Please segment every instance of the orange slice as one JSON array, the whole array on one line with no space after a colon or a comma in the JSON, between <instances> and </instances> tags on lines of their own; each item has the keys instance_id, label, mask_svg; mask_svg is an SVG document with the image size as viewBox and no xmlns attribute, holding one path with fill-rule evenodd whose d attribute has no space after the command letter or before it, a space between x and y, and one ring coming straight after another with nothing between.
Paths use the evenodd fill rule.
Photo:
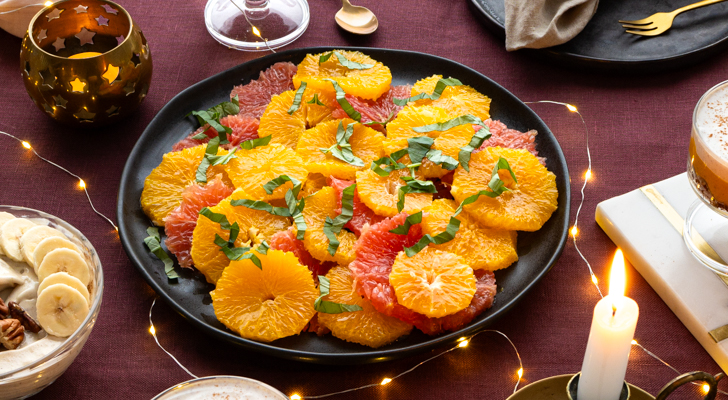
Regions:
<instances>
[{"instance_id":1,"label":"orange slice","mask_svg":"<svg viewBox=\"0 0 728 400\"><path fill-rule=\"evenodd\" d=\"M370 169L365 169L356 173L357 192L361 201L379 215L390 217L397 215L398 192L400 187L405 186L405 182L399 178L409 175L409 169L394 170L389 175L384 177L380 176ZM410 193L405 195L405 202L403 211L411 214L421 210L431 204L432 200L432 193ZM419 175L417 179L423 179Z\"/></svg>"},{"instance_id":2,"label":"orange slice","mask_svg":"<svg viewBox=\"0 0 728 400\"><path fill-rule=\"evenodd\" d=\"M325 122L320 124L315 127L304 132L299 141L296 152L301 156L307 168L310 173L317 173L338 178L351 180L355 179L356 171L369 167L371 162L384 156L382 145L384 137L380 132L365 126L350 119L345 119ZM363 162L364 166L355 166L333 156L331 152L324 154L320 149L328 149L337 143L337 134L340 123L346 129L349 125L354 124L353 133L349 140L353 154Z\"/></svg>"},{"instance_id":3,"label":"orange slice","mask_svg":"<svg viewBox=\"0 0 728 400\"><path fill-rule=\"evenodd\" d=\"M333 92L333 84L325 79L334 79L347 94L370 100L375 100L389 89L392 78L389 68L366 55L359 52L340 50L334 50L341 54L347 59L354 62L373 65L372 68L358 70L345 67L340 63L337 55L333 55L326 61L319 64L320 56L327 53L313 55L309 54L298 66L298 70L292 79L296 88L300 86L302 81L307 82L307 87L320 91Z\"/></svg>"},{"instance_id":4,"label":"orange slice","mask_svg":"<svg viewBox=\"0 0 728 400\"><path fill-rule=\"evenodd\" d=\"M183 190L189 186L196 183L196 173L200 163L205 155L206 145L202 145L175 152L165 153L161 164L153 170L146 179L141 197L142 209L155 225L164 226L164 218L181 203ZM227 168L226 164L208 168L207 175L209 181L217 174L223 174L223 180L226 184L231 182L224 173ZM223 149L219 149L217 155L223 155L228 153Z\"/></svg>"},{"instance_id":5,"label":"orange slice","mask_svg":"<svg viewBox=\"0 0 728 400\"><path fill-rule=\"evenodd\" d=\"M260 125L258 129L259 138L272 136L270 144L281 144L295 150L300 136L308 128L314 127L319 123L331 119L331 114L336 105L335 94L311 90L307 87L303 95L297 110L291 114L287 113L294 103L296 91L292 90L284 92L279 95L273 96L260 119ZM313 100L314 94L322 105L308 102Z\"/></svg>"},{"instance_id":6,"label":"orange slice","mask_svg":"<svg viewBox=\"0 0 728 400\"><path fill-rule=\"evenodd\" d=\"M230 205L230 200L245 199L255 199L238 188L233 194L209 210L215 213L224 214L231 225L237 221L240 231L235 243L236 247L260 243L264 240L268 240L277 232L285 230L291 225L289 218L272 215L264 211L255 210L242 206L235 206ZM197 220L197 224L193 232L191 256L195 266L205 277L208 282L215 284L224 270L231 262L218 245L214 243L216 233L225 240L229 239L230 231L221 228L220 224L200 214Z\"/></svg>"},{"instance_id":7,"label":"orange slice","mask_svg":"<svg viewBox=\"0 0 728 400\"><path fill-rule=\"evenodd\" d=\"M516 250L516 243L517 233L513 231L485 228L480 226L475 219L466 212L461 212L456 218L462 222L454 239L440 245L430 244L429 247L457 254L462 258L464 263L475 269L495 270L505 268L519 259ZM458 205L455 201L447 199L434 200L431 206L425 208L421 225L423 234L435 235L445 231L451 217L454 213Z\"/></svg>"},{"instance_id":8,"label":"orange slice","mask_svg":"<svg viewBox=\"0 0 728 400\"><path fill-rule=\"evenodd\" d=\"M215 314L219 321L232 330L239 333L243 338L266 342L300 333L315 313L313 304L318 295L311 273L305 266L301 265L293 253L270 249L265 255L254 251L263 266L259 269L250 259L233 262L226 268L211 295Z\"/></svg>"},{"instance_id":9,"label":"orange slice","mask_svg":"<svg viewBox=\"0 0 728 400\"><path fill-rule=\"evenodd\" d=\"M354 289L352 276L348 268L339 266L331 269L326 275L330 283L330 293L323 300L344 304L361 306L363 310L336 314L318 313L318 322L332 331L332 335L343 340L376 348L392 342L411 331L412 326L393 317L387 316L378 312L367 299L358 294Z\"/></svg>"},{"instance_id":10,"label":"orange slice","mask_svg":"<svg viewBox=\"0 0 728 400\"><path fill-rule=\"evenodd\" d=\"M471 216L485 226L499 229L533 231L539 230L557 208L558 191L556 187L555 175L546 169L535 156L526 150L489 147L471 156L469 172L459 168L455 171L451 192L458 202L488 187L493 169L500 156L505 158L509 163L519 183L507 185L511 189L494 198L481 196L473 203L464 207ZM501 170L499 174L505 182L511 180L507 172Z\"/></svg>"},{"instance_id":11,"label":"orange slice","mask_svg":"<svg viewBox=\"0 0 728 400\"><path fill-rule=\"evenodd\" d=\"M336 235L340 243L336 253L332 256L328 251L329 241L323 230L325 222L327 216L333 219L339 214L336 212L337 206L337 197L335 189L331 187L325 187L306 199L303 214L307 226L304 237L304 246L313 257L321 261L334 261L343 265L347 265L356 258L353 247L357 237L352 233L343 229Z\"/></svg>"},{"instance_id":12,"label":"orange slice","mask_svg":"<svg viewBox=\"0 0 728 400\"><path fill-rule=\"evenodd\" d=\"M458 86L450 86L446 87L439 98L435 100L423 99L416 102L417 105L428 104L443 108L455 116L459 116L467 114L475 115L484 121L490 117L489 111L490 107L491 99L469 86L464 85ZM442 79L442 75L433 75L433 76L423 79L415 83L411 92L411 97L421 93L432 94L438 81Z\"/></svg>"},{"instance_id":13,"label":"orange slice","mask_svg":"<svg viewBox=\"0 0 728 400\"><path fill-rule=\"evenodd\" d=\"M267 146L262 146L249 150L240 149L236 153L236 158L231 160L228 164L229 177L237 188L241 188L255 199L267 201L273 199L282 199L287 191L294 186L289 182L280 186L271 194L267 194L262 186L281 175L286 175L299 181L304 181L308 173L301 158L295 151L280 144L272 144Z\"/></svg>"},{"instance_id":14,"label":"orange slice","mask_svg":"<svg viewBox=\"0 0 728 400\"><path fill-rule=\"evenodd\" d=\"M395 259L390 275L389 280L395 291L398 303L414 311L425 315L431 318L438 318L453 314L468 307L476 291L476 280L472 269L455 254L434 249L428 246L412 257L408 257L401 251Z\"/></svg>"}]
</instances>

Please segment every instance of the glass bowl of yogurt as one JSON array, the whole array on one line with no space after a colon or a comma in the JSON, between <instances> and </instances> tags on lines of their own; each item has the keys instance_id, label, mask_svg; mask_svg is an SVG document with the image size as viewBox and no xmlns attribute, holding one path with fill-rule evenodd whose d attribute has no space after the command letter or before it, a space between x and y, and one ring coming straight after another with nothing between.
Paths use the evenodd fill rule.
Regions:
<instances>
[{"instance_id":1,"label":"glass bowl of yogurt","mask_svg":"<svg viewBox=\"0 0 728 400\"><path fill-rule=\"evenodd\" d=\"M101 263L93 246L85 236L70 224L52 215L39 211L21 207L0 205L0 242L2 238L2 230L10 217L26 219L38 226L47 226L61 232L61 238L70 241L78 250L89 269L89 276L87 285L88 297L83 296L87 300L88 312L81 322L77 322L78 327L67 334L50 335L50 326L37 333L26 331L24 341L15 349L10 350L0 346L0 400L28 398L51 384L64 373L80 352L87 340L95 324L100 308L103 292L103 273ZM0 298L6 302L15 301L37 322L39 320L36 307L36 300L43 291L56 285L47 286L39 291L37 268L12 258L6 253L0 256Z\"/></svg>"},{"instance_id":2,"label":"glass bowl of yogurt","mask_svg":"<svg viewBox=\"0 0 728 400\"><path fill-rule=\"evenodd\" d=\"M217 399L217 398L229 400L289 400L288 396L276 389L262 382L248 378L235 376L209 376L190 380L179 384L172 387L155 396L152 400L200 400Z\"/></svg>"},{"instance_id":3,"label":"glass bowl of yogurt","mask_svg":"<svg viewBox=\"0 0 728 400\"><path fill-rule=\"evenodd\" d=\"M703 264L719 274L728 275L728 264L708 245L709 241L724 244L728 238L728 80L714 86L701 97L694 109L687 170L688 179L698 199L694 201L688 210L683 231L684 240L691 253Z\"/></svg>"}]
</instances>

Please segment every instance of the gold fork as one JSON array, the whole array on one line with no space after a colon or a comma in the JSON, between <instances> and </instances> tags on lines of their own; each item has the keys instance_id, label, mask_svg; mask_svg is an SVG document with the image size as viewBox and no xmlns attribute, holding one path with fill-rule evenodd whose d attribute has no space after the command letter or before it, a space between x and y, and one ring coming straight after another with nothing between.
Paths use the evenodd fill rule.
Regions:
<instances>
[{"instance_id":1,"label":"gold fork","mask_svg":"<svg viewBox=\"0 0 728 400\"><path fill-rule=\"evenodd\" d=\"M667 13L661 12L656 13L644 19L631 21L621 20L619 21L625 29L627 27L626 33L645 36L656 36L661 34L668 30L672 25L675 16L683 12L708 5L718 3L727 0L704 0L683 7ZM640 29L638 30L631 30L633 29Z\"/></svg>"}]
</instances>

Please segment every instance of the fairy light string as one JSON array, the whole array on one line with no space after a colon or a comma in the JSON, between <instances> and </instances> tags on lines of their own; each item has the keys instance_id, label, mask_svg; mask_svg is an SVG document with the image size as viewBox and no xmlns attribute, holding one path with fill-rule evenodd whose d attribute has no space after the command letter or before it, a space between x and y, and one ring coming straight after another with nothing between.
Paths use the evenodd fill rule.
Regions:
<instances>
[{"instance_id":1,"label":"fairy light string","mask_svg":"<svg viewBox=\"0 0 728 400\"><path fill-rule=\"evenodd\" d=\"M263 37L260 31L250 20L247 14L244 9L239 6L234 0L230 0L233 5L241 12L247 22L250 26L253 34L263 40L266 46L271 52L276 53L276 52L269 44L267 38Z\"/></svg>"},{"instance_id":2,"label":"fairy light string","mask_svg":"<svg viewBox=\"0 0 728 400\"><path fill-rule=\"evenodd\" d=\"M89 194L86 182L79 176L60 165L41 156L30 143L4 131L0 131L0 134L13 139L20 143L22 147L32 152L36 157L71 176L77 180L78 187L83 190L90 206L95 213L106 221L118 232L118 227L112 220L97 210L94 205Z\"/></svg>"}]
</instances>

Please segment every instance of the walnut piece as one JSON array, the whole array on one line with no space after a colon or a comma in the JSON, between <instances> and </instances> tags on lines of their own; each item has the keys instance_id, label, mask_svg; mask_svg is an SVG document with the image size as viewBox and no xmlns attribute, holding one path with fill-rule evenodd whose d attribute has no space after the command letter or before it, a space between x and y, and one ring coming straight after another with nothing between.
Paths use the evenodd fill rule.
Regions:
<instances>
[{"instance_id":1,"label":"walnut piece","mask_svg":"<svg viewBox=\"0 0 728 400\"><path fill-rule=\"evenodd\" d=\"M24 328L19 320L15 319L5 319L0 321L0 342L7 350L14 350L23 342L25 335Z\"/></svg>"},{"instance_id":2,"label":"walnut piece","mask_svg":"<svg viewBox=\"0 0 728 400\"><path fill-rule=\"evenodd\" d=\"M14 302L9 302L8 306L11 317L20 321L24 328L33 333L37 333L42 329L33 319L18 303Z\"/></svg>"},{"instance_id":3,"label":"walnut piece","mask_svg":"<svg viewBox=\"0 0 728 400\"><path fill-rule=\"evenodd\" d=\"M9 309L7 305L6 306L1 297L0 300L0 320L7 316L9 316Z\"/></svg>"}]
</instances>

